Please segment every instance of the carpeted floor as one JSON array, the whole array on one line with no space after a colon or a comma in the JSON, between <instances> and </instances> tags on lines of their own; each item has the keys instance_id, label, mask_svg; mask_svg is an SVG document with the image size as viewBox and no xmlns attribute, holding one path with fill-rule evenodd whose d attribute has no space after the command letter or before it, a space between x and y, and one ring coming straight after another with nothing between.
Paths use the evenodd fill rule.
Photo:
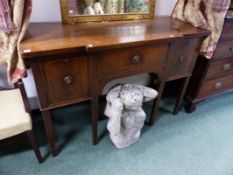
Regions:
<instances>
[{"instance_id":1,"label":"carpeted floor","mask_svg":"<svg viewBox=\"0 0 233 175\"><path fill-rule=\"evenodd\" d=\"M92 175L96 174L101 175L149 175L153 174L158 175L233 175L233 93L229 93L218 97L211 98L203 103L199 104L196 112L189 114L182 111L174 117L171 112L174 104L171 99L163 100L158 119L153 127L144 126L140 141L128 148L120 150L116 149L111 142L106 131L106 119L99 122L100 133L102 136L100 143L96 146L92 146L91 141L91 131L88 108L86 104L71 107L61 110L53 111L54 117L55 131L58 136L58 143L61 149L59 154L56 158L52 158L51 155L47 156L46 160L42 165L38 164L31 149L22 150L15 153L0 155L0 175L61 175L65 174L70 175ZM48 149L43 140L44 136L42 128L38 126L37 131L40 135L42 146L40 147L43 155L47 155ZM151 104L146 104L145 108L149 111Z\"/></svg>"}]
</instances>

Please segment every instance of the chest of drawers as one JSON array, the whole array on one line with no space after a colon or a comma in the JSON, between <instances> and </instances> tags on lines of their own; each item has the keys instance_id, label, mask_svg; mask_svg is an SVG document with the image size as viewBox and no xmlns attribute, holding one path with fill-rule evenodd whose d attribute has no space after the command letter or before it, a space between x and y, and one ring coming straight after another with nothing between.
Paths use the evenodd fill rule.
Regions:
<instances>
[{"instance_id":1,"label":"chest of drawers","mask_svg":"<svg viewBox=\"0 0 233 175\"><path fill-rule=\"evenodd\" d=\"M225 22L222 34L213 57L211 60L207 60L207 59L200 56L199 57L195 66L194 72L189 85L186 96L187 102L186 108L188 112L193 112L196 108L196 103L204 100L211 96L213 96L228 92L233 90L233 33L233 19L226 19Z\"/></svg>"},{"instance_id":2,"label":"chest of drawers","mask_svg":"<svg viewBox=\"0 0 233 175\"><path fill-rule=\"evenodd\" d=\"M26 39L20 44L20 51L24 59L31 67L35 81L39 104L42 112L47 136L53 155L56 155L56 151L51 119L50 110L88 100L91 100L91 112L93 143L96 144L98 140L97 133L98 111L98 100L104 87L109 82L116 79L134 75L148 73L153 74L157 81L155 88L159 91L159 95L154 103L149 123L152 125L155 121L160 101L166 81L184 78L184 83L176 105L178 110L180 105L194 66L196 61L197 51L201 42L210 32L192 27L191 25L169 17L159 17L152 20L141 20L114 22L94 23L71 25L64 25L57 23L41 23L31 24Z\"/></svg>"}]
</instances>

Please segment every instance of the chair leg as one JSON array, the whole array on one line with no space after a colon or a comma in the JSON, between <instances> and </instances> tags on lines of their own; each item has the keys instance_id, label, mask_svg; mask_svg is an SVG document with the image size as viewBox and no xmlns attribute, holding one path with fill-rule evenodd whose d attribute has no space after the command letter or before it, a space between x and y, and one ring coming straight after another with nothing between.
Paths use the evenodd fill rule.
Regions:
<instances>
[{"instance_id":1,"label":"chair leg","mask_svg":"<svg viewBox=\"0 0 233 175\"><path fill-rule=\"evenodd\" d=\"M92 122L92 141L93 145L96 145L98 142L98 138L99 140L98 135L98 116L99 100L97 96L96 98L92 99L91 103L92 109L91 124Z\"/></svg>"},{"instance_id":2,"label":"chair leg","mask_svg":"<svg viewBox=\"0 0 233 175\"><path fill-rule=\"evenodd\" d=\"M33 131L28 131L27 134L29 140L31 144L35 154L39 163L42 163L43 161L39 148L34 134Z\"/></svg>"}]
</instances>

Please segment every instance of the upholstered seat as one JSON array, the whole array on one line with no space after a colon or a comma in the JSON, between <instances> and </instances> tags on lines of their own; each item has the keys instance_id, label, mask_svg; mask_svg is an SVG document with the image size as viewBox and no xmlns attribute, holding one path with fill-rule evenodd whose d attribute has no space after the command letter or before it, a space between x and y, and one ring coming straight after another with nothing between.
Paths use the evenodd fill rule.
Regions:
<instances>
[{"instance_id":1,"label":"upholstered seat","mask_svg":"<svg viewBox=\"0 0 233 175\"><path fill-rule=\"evenodd\" d=\"M37 142L34 134L32 122L31 111L30 106L24 86L22 81L20 81L14 85L14 89L4 89L0 88L0 145L4 145L5 142L6 144L9 138L21 134L26 134L31 144L39 163L43 162Z\"/></svg>"},{"instance_id":2,"label":"upholstered seat","mask_svg":"<svg viewBox=\"0 0 233 175\"><path fill-rule=\"evenodd\" d=\"M0 91L0 140L19 134L24 133L22 132L28 131L32 129L32 124L30 116L25 110L24 103L19 89L15 89L11 90L8 90Z\"/></svg>"}]
</instances>

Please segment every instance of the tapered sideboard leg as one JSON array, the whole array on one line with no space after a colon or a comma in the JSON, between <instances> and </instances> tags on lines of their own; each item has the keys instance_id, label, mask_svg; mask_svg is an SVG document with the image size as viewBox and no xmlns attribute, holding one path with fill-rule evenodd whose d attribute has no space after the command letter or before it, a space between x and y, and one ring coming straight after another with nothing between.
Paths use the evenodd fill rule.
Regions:
<instances>
[{"instance_id":1,"label":"tapered sideboard leg","mask_svg":"<svg viewBox=\"0 0 233 175\"><path fill-rule=\"evenodd\" d=\"M52 123L50 111L48 110L49 111L44 111L42 112L44 124L47 137L49 146L53 156L56 156L57 154L57 150L55 144L55 140L53 128L53 124Z\"/></svg>"},{"instance_id":2,"label":"tapered sideboard leg","mask_svg":"<svg viewBox=\"0 0 233 175\"><path fill-rule=\"evenodd\" d=\"M155 121L157 117L158 109L159 111L159 106L162 95L164 88L165 84L165 80L164 82L158 82L157 84L157 88L155 89L158 89L158 95L156 99L154 101L153 107L150 119L149 120L149 125L152 126L153 126Z\"/></svg>"},{"instance_id":3,"label":"tapered sideboard leg","mask_svg":"<svg viewBox=\"0 0 233 175\"><path fill-rule=\"evenodd\" d=\"M190 79L190 77L185 77L187 78L183 78L180 92L177 99L175 107L173 113L174 115L178 114L178 113L181 109L183 104L184 96L187 89L188 84Z\"/></svg>"}]
</instances>

